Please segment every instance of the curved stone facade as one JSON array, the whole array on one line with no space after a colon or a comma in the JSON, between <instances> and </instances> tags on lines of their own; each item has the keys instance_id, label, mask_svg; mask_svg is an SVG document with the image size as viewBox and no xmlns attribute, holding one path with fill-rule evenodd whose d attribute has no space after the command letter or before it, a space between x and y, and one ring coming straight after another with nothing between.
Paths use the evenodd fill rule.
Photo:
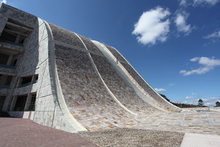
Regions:
<instances>
[{"instance_id":1,"label":"curved stone facade","mask_svg":"<svg viewBox=\"0 0 220 147\"><path fill-rule=\"evenodd\" d=\"M143 79L134 69L124 57L114 48L103 44L96 41L92 41L82 36L49 23L32 15L4 4L0 7L0 34L6 34L13 31L7 29L8 24L14 27L20 27L25 30L29 34L24 34L25 38L19 45L19 51L12 47L7 47L17 54L11 57L19 57L14 70L10 69L0 68L1 74L8 76L13 76L9 89L0 89L0 96L6 96L3 111L7 111L12 115L31 119L40 124L70 132L75 132L88 130L91 131L102 129L108 129L118 127L135 127L139 122L139 117L143 117L155 112L172 111L180 112L180 109L174 106L165 100L147 83ZM5 49L1 46L0 53L5 54ZM20 109L22 101L24 104L22 110ZM20 99L26 97L26 102ZM19 39L19 34L16 39ZM15 41L12 45L18 42ZM20 34L21 32L14 33Z\"/></svg>"}]
</instances>

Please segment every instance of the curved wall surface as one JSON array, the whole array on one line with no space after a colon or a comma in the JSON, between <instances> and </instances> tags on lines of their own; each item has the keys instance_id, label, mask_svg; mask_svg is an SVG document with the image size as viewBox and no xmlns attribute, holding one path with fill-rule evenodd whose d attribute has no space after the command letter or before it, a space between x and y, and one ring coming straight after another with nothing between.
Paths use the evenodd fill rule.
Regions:
<instances>
[{"instance_id":1,"label":"curved wall surface","mask_svg":"<svg viewBox=\"0 0 220 147\"><path fill-rule=\"evenodd\" d=\"M25 40L23 46L19 48L22 52L18 54L18 62L15 71L10 70L5 70L0 67L0 71L13 76L12 85L11 89L0 89L0 96L7 96L4 106L4 110L14 116L28 118L40 124L70 132L86 131L87 130L92 131L102 129L108 129L118 127L135 127L139 122L139 117L143 117L155 112L172 111L180 112L180 109L174 106L165 100L146 82L120 53L114 48L98 42L89 40L85 37L56 26L27 13L3 4L0 10L0 35L11 20L22 26L30 27L31 31ZM32 93L36 93L35 110L29 111L16 111L12 109L15 104L17 97L24 94L30 97ZM18 87L19 80L26 76L38 75L38 80L29 85L24 87ZM14 49L12 45L11 49Z\"/></svg>"}]
</instances>

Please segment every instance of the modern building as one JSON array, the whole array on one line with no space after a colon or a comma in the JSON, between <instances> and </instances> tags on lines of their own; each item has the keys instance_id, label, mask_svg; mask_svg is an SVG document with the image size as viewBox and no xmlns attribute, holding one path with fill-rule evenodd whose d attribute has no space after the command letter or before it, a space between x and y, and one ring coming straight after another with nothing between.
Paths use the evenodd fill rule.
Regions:
<instances>
[{"instance_id":1,"label":"modern building","mask_svg":"<svg viewBox=\"0 0 220 147\"><path fill-rule=\"evenodd\" d=\"M115 48L87 38L83 36L59 27L37 17L2 3L0 10L0 110L8 113L12 116L30 119L37 123L47 126L71 132L105 129L119 127L132 127L136 125L139 117L143 117L154 112L178 112L182 110L167 101L162 97L148 84L119 52Z\"/></svg>"}]
</instances>

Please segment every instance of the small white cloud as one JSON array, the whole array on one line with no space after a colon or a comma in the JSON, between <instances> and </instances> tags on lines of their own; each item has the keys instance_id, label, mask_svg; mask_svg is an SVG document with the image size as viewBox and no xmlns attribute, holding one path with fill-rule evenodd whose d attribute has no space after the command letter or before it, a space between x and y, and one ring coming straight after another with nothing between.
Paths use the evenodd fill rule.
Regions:
<instances>
[{"instance_id":1,"label":"small white cloud","mask_svg":"<svg viewBox=\"0 0 220 147\"><path fill-rule=\"evenodd\" d=\"M184 98L187 99L179 103L193 104L197 105L198 104L198 100L201 99L203 100L205 106L214 106L216 102L220 100L220 97L219 96L213 97L200 98L194 93L193 92L192 96L188 96Z\"/></svg>"},{"instance_id":2,"label":"small white cloud","mask_svg":"<svg viewBox=\"0 0 220 147\"><path fill-rule=\"evenodd\" d=\"M181 70L180 73L181 74L185 76L186 76L194 74L204 74L214 69L215 67L220 66L220 61L219 59L204 57L195 57L189 60L192 62L196 62L201 65L203 66L201 67L196 69L190 70Z\"/></svg>"},{"instance_id":3,"label":"small white cloud","mask_svg":"<svg viewBox=\"0 0 220 147\"><path fill-rule=\"evenodd\" d=\"M159 7L154 8L156 9L152 9L148 11L143 12L138 21L134 26L134 29L132 33L133 34L137 36L138 43L139 42L145 45L150 44L154 44L157 42L163 42L167 40L167 36L169 32L170 20L167 18L170 14L169 10Z\"/></svg>"},{"instance_id":4,"label":"small white cloud","mask_svg":"<svg viewBox=\"0 0 220 147\"><path fill-rule=\"evenodd\" d=\"M215 32L213 32L213 33L208 35L203 38L207 39L215 39L220 38L220 30L219 30Z\"/></svg>"},{"instance_id":5,"label":"small white cloud","mask_svg":"<svg viewBox=\"0 0 220 147\"><path fill-rule=\"evenodd\" d=\"M186 6L187 4L187 0L180 0L180 6Z\"/></svg>"},{"instance_id":6,"label":"small white cloud","mask_svg":"<svg viewBox=\"0 0 220 147\"><path fill-rule=\"evenodd\" d=\"M191 96L186 96L185 99L193 99L197 97L197 94L193 92Z\"/></svg>"},{"instance_id":7,"label":"small white cloud","mask_svg":"<svg viewBox=\"0 0 220 147\"><path fill-rule=\"evenodd\" d=\"M181 32L186 33L184 34L189 34L190 33L192 29L191 25L186 23L187 17L188 19L189 14L185 12L179 12L181 13L177 13L175 20L175 23L178 31Z\"/></svg>"},{"instance_id":8,"label":"small white cloud","mask_svg":"<svg viewBox=\"0 0 220 147\"><path fill-rule=\"evenodd\" d=\"M207 4L212 6L218 3L220 1L218 0L193 0L194 5L198 6L196 5L202 5Z\"/></svg>"},{"instance_id":9,"label":"small white cloud","mask_svg":"<svg viewBox=\"0 0 220 147\"><path fill-rule=\"evenodd\" d=\"M180 1L179 5L182 6L186 6L193 5L195 7L203 5L208 5L213 6L219 2L219 0L180 0Z\"/></svg>"},{"instance_id":10,"label":"small white cloud","mask_svg":"<svg viewBox=\"0 0 220 147\"><path fill-rule=\"evenodd\" d=\"M2 0L0 3L5 3L6 5L7 1L8 0Z\"/></svg>"},{"instance_id":11,"label":"small white cloud","mask_svg":"<svg viewBox=\"0 0 220 147\"><path fill-rule=\"evenodd\" d=\"M167 85L171 86L175 86L177 84L173 83L170 83Z\"/></svg>"},{"instance_id":12,"label":"small white cloud","mask_svg":"<svg viewBox=\"0 0 220 147\"><path fill-rule=\"evenodd\" d=\"M216 102L220 99L220 97L210 97L206 98L200 98L203 100L204 104L204 105L209 106L214 106Z\"/></svg>"},{"instance_id":13,"label":"small white cloud","mask_svg":"<svg viewBox=\"0 0 220 147\"><path fill-rule=\"evenodd\" d=\"M162 88L155 88L155 89L159 94L159 92L163 92L168 91L166 89Z\"/></svg>"}]
</instances>

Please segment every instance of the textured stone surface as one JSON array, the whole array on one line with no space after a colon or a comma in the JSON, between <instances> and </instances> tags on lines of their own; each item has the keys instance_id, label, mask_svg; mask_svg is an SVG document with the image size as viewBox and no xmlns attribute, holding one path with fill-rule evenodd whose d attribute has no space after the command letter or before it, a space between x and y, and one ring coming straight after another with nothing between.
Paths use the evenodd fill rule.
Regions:
<instances>
[{"instance_id":1,"label":"textured stone surface","mask_svg":"<svg viewBox=\"0 0 220 147\"><path fill-rule=\"evenodd\" d=\"M68 44L81 49L84 49L84 47L80 40L77 37L74 33L59 27L52 24L50 24L51 29L52 29L54 40L57 40Z\"/></svg>"},{"instance_id":2,"label":"textured stone surface","mask_svg":"<svg viewBox=\"0 0 220 147\"><path fill-rule=\"evenodd\" d=\"M80 133L81 136L86 138L99 146L104 147L180 147L184 133L180 133L161 131L144 130L134 129L112 129L114 130L110 130L95 132L86 132Z\"/></svg>"},{"instance_id":3,"label":"textured stone surface","mask_svg":"<svg viewBox=\"0 0 220 147\"><path fill-rule=\"evenodd\" d=\"M127 62L118 52L117 50L116 52L116 49L110 46L106 45L106 46L110 51L117 59L118 60L123 63L127 63Z\"/></svg>"},{"instance_id":4,"label":"textured stone surface","mask_svg":"<svg viewBox=\"0 0 220 147\"><path fill-rule=\"evenodd\" d=\"M4 14L4 16L18 21L18 22L22 22L21 23L26 25L27 26L35 27L39 26L37 24L37 17L28 13L25 12L21 10L15 8L8 5L3 4L0 10L0 13Z\"/></svg>"},{"instance_id":5,"label":"textured stone surface","mask_svg":"<svg viewBox=\"0 0 220 147\"><path fill-rule=\"evenodd\" d=\"M81 39L82 39L88 50L100 55L102 55L101 51L95 46L97 45L94 45L92 41L91 41L85 37L81 35L79 35Z\"/></svg>"},{"instance_id":6,"label":"textured stone surface","mask_svg":"<svg viewBox=\"0 0 220 147\"><path fill-rule=\"evenodd\" d=\"M161 106L161 107L165 107L167 110L171 110L171 112L174 106L171 104L170 104L160 96L155 92L157 91L152 90L152 88L145 82L146 81L142 79L136 71L132 68L130 64L126 63L121 63L124 67L137 82L146 92L149 95L158 102Z\"/></svg>"},{"instance_id":7,"label":"textured stone surface","mask_svg":"<svg viewBox=\"0 0 220 147\"><path fill-rule=\"evenodd\" d=\"M110 128L126 126L134 126L136 123L136 121L112 99L101 82L98 76L95 72L89 59L88 55L84 52L78 50L70 49L58 46L56 46L56 60L58 71L59 78L66 103L70 111L77 120L84 125L87 129L91 130Z\"/></svg>"},{"instance_id":8,"label":"textured stone surface","mask_svg":"<svg viewBox=\"0 0 220 147\"><path fill-rule=\"evenodd\" d=\"M185 132L192 133L211 134L215 134L220 135L220 116L219 118L220 113L220 109L218 108L194 108L190 109L184 109L184 111L179 113L154 113L138 120L141 122L139 123L137 128L146 129L157 130L170 131Z\"/></svg>"},{"instance_id":9,"label":"textured stone surface","mask_svg":"<svg viewBox=\"0 0 220 147\"><path fill-rule=\"evenodd\" d=\"M137 95L131 87L126 83L124 81L119 75L113 67L107 60L106 58L95 55L92 55L92 56L99 71L103 79L106 83L110 89L119 101L130 110L141 115L151 113L156 110L155 109L146 103L139 97Z\"/></svg>"}]
</instances>

